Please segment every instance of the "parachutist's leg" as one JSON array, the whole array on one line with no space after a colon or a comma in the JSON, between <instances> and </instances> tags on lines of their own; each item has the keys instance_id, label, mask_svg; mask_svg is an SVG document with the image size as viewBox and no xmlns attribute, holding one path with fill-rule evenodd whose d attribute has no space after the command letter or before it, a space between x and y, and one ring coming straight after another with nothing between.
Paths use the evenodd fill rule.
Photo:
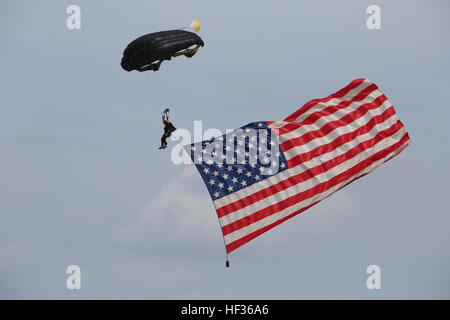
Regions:
<instances>
[{"instance_id":1,"label":"parachutist's leg","mask_svg":"<svg viewBox=\"0 0 450 320\"><path fill-rule=\"evenodd\" d=\"M166 142L164 136L164 134L161 138L161 147L160 145L159 149L164 149L166 144Z\"/></svg>"},{"instance_id":2,"label":"parachutist's leg","mask_svg":"<svg viewBox=\"0 0 450 320\"><path fill-rule=\"evenodd\" d=\"M160 149L163 149L167 147L167 143L166 139L170 136L170 134L166 132L162 135L161 140L161 145Z\"/></svg>"}]
</instances>

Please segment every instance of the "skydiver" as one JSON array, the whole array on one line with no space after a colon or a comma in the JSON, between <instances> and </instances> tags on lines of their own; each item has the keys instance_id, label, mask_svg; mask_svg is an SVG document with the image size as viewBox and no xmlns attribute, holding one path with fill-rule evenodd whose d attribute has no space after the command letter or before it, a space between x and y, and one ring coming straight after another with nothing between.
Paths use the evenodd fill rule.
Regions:
<instances>
[{"instance_id":1,"label":"skydiver","mask_svg":"<svg viewBox=\"0 0 450 320\"><path fill-rule=\"evenodd\" d=\"M167 143L166 139L171 136L172 132L174 132L176 129L173 124L169 121L169 117L168 112L169 114L169 108L167 108L163 111L162 116L162 121L164 125L164 133L161 138L161 147L160 145L159 149L164 149L167 147Z\"/></svg>"}]
</instances>

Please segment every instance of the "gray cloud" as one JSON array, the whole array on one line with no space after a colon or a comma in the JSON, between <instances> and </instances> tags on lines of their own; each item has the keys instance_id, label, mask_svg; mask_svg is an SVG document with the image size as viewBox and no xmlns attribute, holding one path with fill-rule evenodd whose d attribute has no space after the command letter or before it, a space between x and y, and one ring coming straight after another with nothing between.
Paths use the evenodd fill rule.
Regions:
<instances>
[{"instance_id":1,"label":"gray cloud","mask_svg":"<svg viewBox=\"0 0 450 320\"><path fill-rule=\"evenodd\" d=\"M129 247L143 246L144 251L163 251L167 254L177 254L181 251L187 251L191 254L196 254L214 249L213 243L221 244L222 240L219 236L220 231L217 219L214 214L214 208L207 192L196 172L195 166L187 166L181 173L161 189L151 200L135 222L119 231L118 235L121 241Z\"/></svg>"}]
</instances>

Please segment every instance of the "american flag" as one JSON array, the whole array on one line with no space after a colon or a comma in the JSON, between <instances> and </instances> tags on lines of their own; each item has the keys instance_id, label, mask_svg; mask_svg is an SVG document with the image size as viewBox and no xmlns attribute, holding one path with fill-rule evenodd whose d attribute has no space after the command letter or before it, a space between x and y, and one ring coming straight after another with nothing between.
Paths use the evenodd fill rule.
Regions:
<instances>
[{"instance_id":1,"label":"american flag","mask_svg":"<svg viewBox=\"0 0 450 320\"><path fill-rule=\"evenodd\" d=\"M410 139L405 128L398 118L391 103L375 84L366 79L356 79L344 88L325 98L312 100L282 121L264 121L254 122L221 136L189 145L190 155L206 185L215 206L224 238L227 254L272 228L309 208L351 182L369 173L382 164L398 154L408 146Z\"/></svg>"}]
</instances>

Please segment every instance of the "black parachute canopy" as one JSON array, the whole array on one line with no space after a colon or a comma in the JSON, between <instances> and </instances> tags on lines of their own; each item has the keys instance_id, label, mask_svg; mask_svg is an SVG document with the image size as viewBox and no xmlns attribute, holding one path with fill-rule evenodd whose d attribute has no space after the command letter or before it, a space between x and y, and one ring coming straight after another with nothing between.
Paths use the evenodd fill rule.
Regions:
<instances>
[{"instance_id":1,"label":"black parachute canopy","mask_svg":"<svg viewBox=\"0 0 450 320\"><path fill-rule=\"evenodd\" d=\"M204 46L203 40L195 33L183 30L176 29L176 30L163 31L147 34L136 39L129 44L124 51L121 63L122 68L127 71L137 70L142 71L150 70L157 71L162 61L167 60L180 55L184 55L187 57L192 57L200 46ZM195 49L188 49L195 45Z\"/></svg>"}]
</instances>

